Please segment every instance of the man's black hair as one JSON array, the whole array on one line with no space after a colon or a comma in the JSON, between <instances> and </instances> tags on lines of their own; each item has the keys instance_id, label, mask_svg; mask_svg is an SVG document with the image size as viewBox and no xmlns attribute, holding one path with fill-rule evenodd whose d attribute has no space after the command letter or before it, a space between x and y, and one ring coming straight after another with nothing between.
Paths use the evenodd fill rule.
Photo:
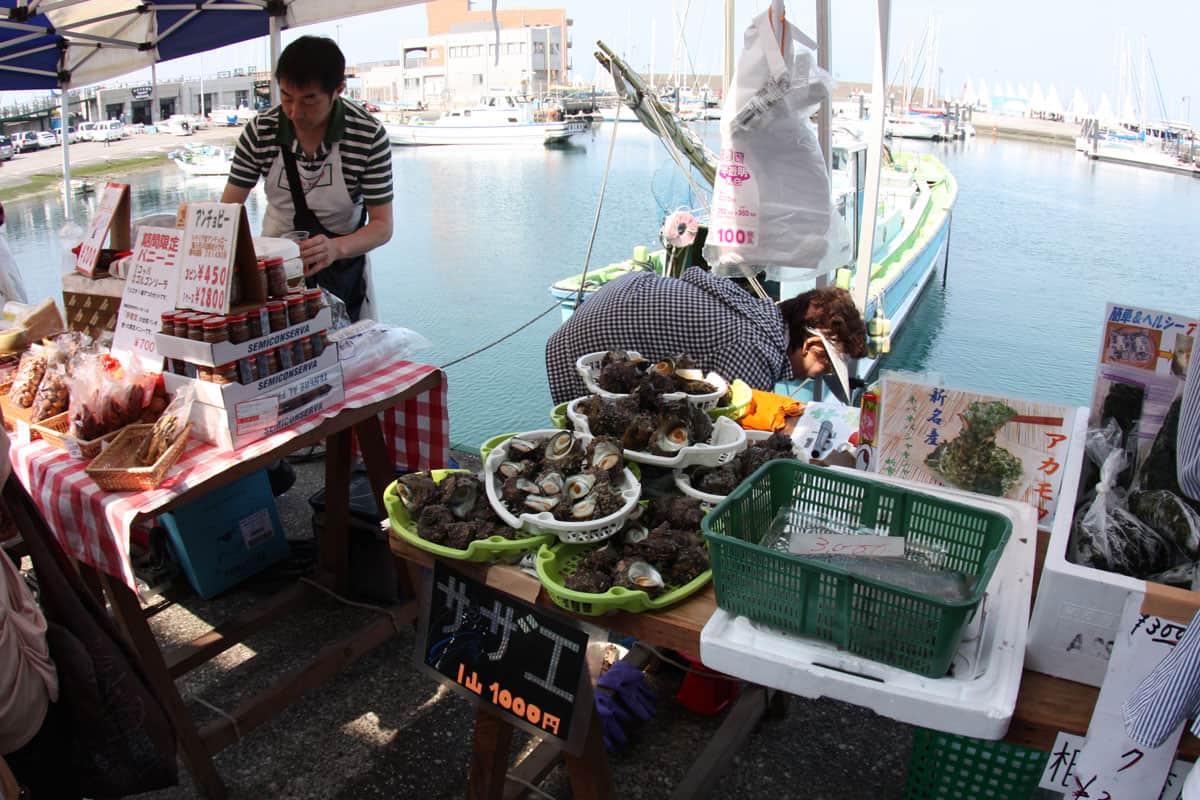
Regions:
<instances>
[{"instance_id":1,"label":"man's black hair","mask_svg":"<svg viewBox=\"0 0 1200 800\"><path fill-rule=\"evenodd\" d=\"M274 75L276 81L285 80L297 87L318 84L325 93L332 94L345 81L345 59L337 44L331 38L306 35L295 40L284 49L277 63Z\"/></svg>"}]
</instances>

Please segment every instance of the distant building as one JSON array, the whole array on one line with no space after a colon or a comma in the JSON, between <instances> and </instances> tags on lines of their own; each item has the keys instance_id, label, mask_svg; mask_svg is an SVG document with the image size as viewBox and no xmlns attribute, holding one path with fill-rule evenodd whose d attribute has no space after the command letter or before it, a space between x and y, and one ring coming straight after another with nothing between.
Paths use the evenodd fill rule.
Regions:
<instances>
[{"instance_id":1,"label":"distant building","mask_svg":"<svg viewBox=\"0 0 1200 800\"><path fill-rule=\"evenodd\" d=\"M510 9L497 11L500 29L498 38L490 9L474 11L469 0L434 0L426 5L428 32L427 36L402 40L400 64L381 66L362 72L364 100L436 106L473 104L492 94L541 94L553 86L567 83L571 64L569 53L571 43L568 29L572 24L564 9Z\"/></svg>"}]
</instances>

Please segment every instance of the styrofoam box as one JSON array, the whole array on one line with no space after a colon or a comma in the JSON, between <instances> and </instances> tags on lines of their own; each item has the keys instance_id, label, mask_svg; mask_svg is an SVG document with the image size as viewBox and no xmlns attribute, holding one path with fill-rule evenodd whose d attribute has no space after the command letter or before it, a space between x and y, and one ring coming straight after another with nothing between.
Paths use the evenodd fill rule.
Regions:
<instances>
[{"instance_id":1,"label":"styrofoam box","mask_svg":"<svg viewBox=\"0 0 1200 800\"><path fill-rule=\"evenodd\" d=\"M170 373L163 373L165 387L172 396L184 385L192 385L196 393L195 401L222 408L229 408L235 404L268 396L275 390L286 385L293 385L306 376L319 374L338 364L338 349L329 346L317 357L296 365L288 369L244 385L239 383L220 384ZM283 396L282 401L290 398Z\"/></svg>"},{"instance_id":2,"label":"styrofoam box","mask_svg":"<svg viewBox=\"0 0 1200 800\"><path fill-rule=\"evenodd\" d=\"M1059 513L1052 529L1029 630L1026 667L1039 672L1098 687L1103 683L1117 628L1128 594L1145 592L1146 581L1071 563L1066 556L1073 524L1073 513ZM1083 445L1089 409L1078 409L1073 435L1073 445L1066 463L1059 503L1063 512L1069 512L1076 503L1077 494L1090 488L1078 486L1084 456Z\"/></svg>"},{"instance_id":3,"label":"styrofoam box","mask_svg":"<svg viewBox=\"0 0 1200 800\"><path fill-rule=\"evenodd\" d=\"M193 404L190 419L193 425L193 435L205 442L227 449L236 449L291 426L314 414L320 413L342 402L344 396L341 369L335 362L332 366L270 390L251 399L232 403L226 408L199 402ZM288 407L299 399L318 390L322 391L301 406Z\"/></svg>"},{"instance_id":4,"label":"styrofoam box","mask_svg":"<svg viewBox=\"0 0 1200 800\"><path fill-rule=\"evenodd\" d=\"M331 323L331 311L325 306L314 318L266 335L237 344L226 342L212 344L156 333L156 346L159 354L167 357L180 359L194 364L216 366L232 363L245 357L328 329Z\"/></svg>"},{"instance_id":5,"label":"styrofoam box","mask_svg":"<svg viewBox=\"0 0 1200 800\"><path fill-rule=\"evenodd\" d=\"M1029 504L978 495L874 474L870 479L1000 513L1012 521L1012 532L980 606L966 630L952 662L952 675L935 680L850 653L830 642L785 633L719 609L701 631L701 655L705 666L760 684L809 698L829 697L869 708L889 718L961 735L992 740L1003 738L1009 726L1020 684L1037 537L1037 513ZM831 468L861 477L863 473L843 468Z\"/></svg>"}]
</instances>

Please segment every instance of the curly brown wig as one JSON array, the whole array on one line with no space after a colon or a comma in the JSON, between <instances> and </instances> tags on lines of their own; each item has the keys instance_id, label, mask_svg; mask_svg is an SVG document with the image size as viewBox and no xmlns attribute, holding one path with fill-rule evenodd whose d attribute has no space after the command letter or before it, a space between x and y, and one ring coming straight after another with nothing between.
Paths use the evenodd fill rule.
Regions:
<instances>
[{"instance_id":1,"label":"curly brown wig","mask_svg":"<svg viewBox=\"0 0 1200 800\"><path fill-rule=\"evenodd\" d=\"M849 292L834 286L804 292L779 304L779 309L789 330L789 351L801 345L808 335L807 329L819 330L838 346L847 357L860 358L866 356L866 325Z\"/></svg>"}]
</instances>

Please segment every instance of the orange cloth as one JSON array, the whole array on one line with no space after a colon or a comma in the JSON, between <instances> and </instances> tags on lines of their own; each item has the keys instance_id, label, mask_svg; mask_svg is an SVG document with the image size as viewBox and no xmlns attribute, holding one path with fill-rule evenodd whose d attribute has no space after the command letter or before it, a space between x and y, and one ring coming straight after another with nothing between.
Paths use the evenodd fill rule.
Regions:
<instances>
[{"instance_id":1,"label":"orange cloth","mask_svg":"<svg viewBox=\"0 0 1200 800\"><path fill-rule=\"evenodd\" d=\"M770 392L752 389L752 397L745 415L739 421L743 428L753 430L774 431L783 428L786 424L786 417L802 415L804 408L803 403L786 396Z\"/></svg>"}]
</instances>

